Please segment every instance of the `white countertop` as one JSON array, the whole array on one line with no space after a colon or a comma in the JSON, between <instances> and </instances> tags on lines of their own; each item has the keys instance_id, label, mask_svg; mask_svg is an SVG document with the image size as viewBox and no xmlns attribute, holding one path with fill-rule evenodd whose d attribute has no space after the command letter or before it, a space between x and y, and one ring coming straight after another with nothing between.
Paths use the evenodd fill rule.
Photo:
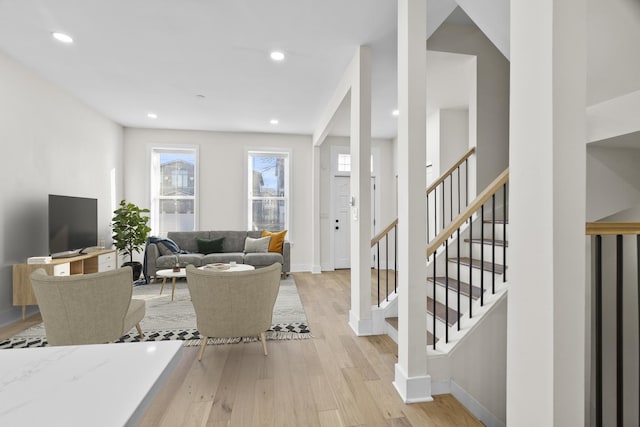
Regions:
<instances>
[{"instance_id":1,"label":"white countertop","mask_svg":"<svg viewBox=\"0 0 640 427\"><path fill-rule=\"evenodd\" d=\"M100 426L111 427L137 424L157 389L176 364L183 341L151 342L49 347L24 349L0 350L0 425L5 426Z\"/></svg>"}]
</instances>

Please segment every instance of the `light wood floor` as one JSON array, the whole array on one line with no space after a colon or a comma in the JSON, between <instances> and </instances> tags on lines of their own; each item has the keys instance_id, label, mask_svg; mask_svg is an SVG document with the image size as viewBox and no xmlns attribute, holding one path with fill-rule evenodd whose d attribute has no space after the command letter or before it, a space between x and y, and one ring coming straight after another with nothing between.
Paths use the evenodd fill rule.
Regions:
<instances>
[{"instance_id":1,"label":"light wood floor","mask_svg":"<svg viewBox=\"0 0 640 427\"><path fill-rule=\"evenodd\" d=\"M263 356L260 343L208 346L201 363L197 361L198 347L183 347L178 365L149 407L140 426L332 426L483 426L451 395L434 396L434 402L404 405L392 384L397 356L397 345L386 336L356 337L347 324L349 305L349 271L345 270L317 275L306 273L293 273L314 339L295 341L268 341L269 356ZM14 327L0 330L0 337L17 333ZM27 320L37 323L38 317Z\"/></svg>"}]
</instances>

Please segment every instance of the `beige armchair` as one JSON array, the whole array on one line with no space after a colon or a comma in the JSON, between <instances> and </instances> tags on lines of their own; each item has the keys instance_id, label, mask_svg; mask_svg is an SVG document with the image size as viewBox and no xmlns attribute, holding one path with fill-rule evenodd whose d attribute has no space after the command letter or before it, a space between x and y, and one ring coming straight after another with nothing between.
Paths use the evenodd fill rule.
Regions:
<instances>
[{"instance_id":1,"label":"beige armchair","mask_svg":"<svg viewBox=\"0 0 640 427\"><path fill-rule=\"evenodd\" d=\"M280 276L282 268L280 263L275 263L270 266L250 271L227 272L223 271L201 270L189 265L186 270L188 286L195 311L198 331L202 337L202 342L198 360L202 359L209 337L222 337L226 338L260 336L262 343L264 354L267 355L265 332L271 327L273 309L278 294L280 283Z\"/></svg>"},{"instance_id":2,"label":"beige armchair","mask_svg":"<svg viewBox=\"0 0 640 427\"><path fill-rule=\"evenodd\" d=\"M48 343L55 346L60 345L95 344L112 342L121 337L135 326L139 335L144 337L139 323L145 316L145 304L143 300L132 299L132 271L127 267L111 271L89 274L66 276L49 276L42 268L31 273L31 281L44 323Z\"/></svg>"}]
</instances>

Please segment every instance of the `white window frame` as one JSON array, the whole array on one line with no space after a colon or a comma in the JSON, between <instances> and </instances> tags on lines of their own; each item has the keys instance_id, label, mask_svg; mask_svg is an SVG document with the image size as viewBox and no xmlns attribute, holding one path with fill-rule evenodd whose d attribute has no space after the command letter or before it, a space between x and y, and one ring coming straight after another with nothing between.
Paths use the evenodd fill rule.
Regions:
<instances>
[{"instance_id":1,"label":"white window frame","mask_svg":"<svg viewBox=\"0 0 640 427\"><path fill-rule=\"evenodd\" d=\"M195 145L161 145L155 144L150 146L149 153L149 157L150 171L149 175L150 183L150 226L152 229L151 234L157 236L166 236L166 231L160 230L160 223L159 200L161 199L159 182L157 178L160 173L160 168L159 153L182 153L195 155L194 176L194 196L172 197L172 199L176 198L185 199L193 199L194 203L194 231L199 230L199 161L199 147Z\"/></svg>"},{"instance_id":2,"label":"white window frame","mask_svg":"<svg viewBox=\"0 0 640 427\"><path fill-rule=\"evenodd\" d=\"M253 226L253 213L252 209L253 205L252 200L265 200L269 199L276 200L284 200L285 204L285 211L284 230L287 230L288 240L291 240L291 162L292 156L290 150L276 149L267 149L262 148L258 149L247 149L245 155L245 165L246 193L245 201L246 207L246 221L247 230L251 230ZM270 156L268 155L279 156L285 156L285 167L284 196L280 197L253 197L253 178L252 155Z\"/></svg>"}]
</instances>

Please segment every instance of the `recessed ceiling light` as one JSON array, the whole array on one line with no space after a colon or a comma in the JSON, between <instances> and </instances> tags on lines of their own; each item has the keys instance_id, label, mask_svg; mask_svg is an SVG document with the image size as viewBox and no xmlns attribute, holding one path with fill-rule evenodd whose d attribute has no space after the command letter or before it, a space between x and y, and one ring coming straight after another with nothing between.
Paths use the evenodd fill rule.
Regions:
<instances>
[{"instance_id":1,"label":"recessed ceiling light","mask_svg":"<svg viewBox=\"0 0 640 427\"><path fill-rule=\"evenodd\" d=\"M157 114L153 113L149 113L148 112L147 117L153 119L157 119L158 115L157 117Z\"/></svg>"},{"instance_id":2,"label":"recessed ceiling light","mask_svg":"<svg viewBox=\"0 0 640 427\"><path fill-rule=\"evenodd\" d=\"M393 116L399 116L399 110L395 109L397 110L393 110L392 113Z\"/></svg>"},{"instance_id":3,"label":"recessed ceiling light","mask_svg":"<svg viewBox=\"0 0 640 427\"><path fill-rule=\"evenodd\" d=\"M270 124L275 125L276 125L280 122L276 119L271 119L270 122Z\"/></svg>"},{"instance_id":4,"label":"recessed ceiling light","mask_svg":"<svg viewBox=\"0 0 640 427\"><path fill-rule=\"evenodd\" d=\"M57 40L64 43L73 43L73 38L66 34L58 32L53 32L52 34L52 38L53 37Z\"/></svg>"},{"instance_id":5,"label":"recessed ceiling light","mask_svg":"<svg viewBox=\"0 0 640 427\"><path fill-rule=\"evenodd\" d=\"M278 62L284 60L285 56L283 52L277 51L272 51L270 54L271 59Z\"/></svg>"}]
</instances>

